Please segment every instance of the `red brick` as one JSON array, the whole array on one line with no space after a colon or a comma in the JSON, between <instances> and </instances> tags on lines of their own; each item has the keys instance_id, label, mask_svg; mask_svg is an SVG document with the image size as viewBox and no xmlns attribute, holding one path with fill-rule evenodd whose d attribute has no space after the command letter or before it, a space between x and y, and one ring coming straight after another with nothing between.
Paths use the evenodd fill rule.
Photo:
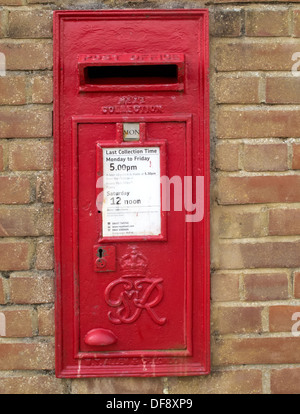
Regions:
<instances>
[{"instance_id":1,"label":"red brick","mask_svg":"<svg viewBox=\"0 0 300 414\"><path fill-rule=\"evenodd\" d=\"M288 138L293 137L295 138L300 136L300 123L299 110L291 109L284 109L280 110L276 109L270 109L270 107L266 107L266 109L227 109L226 107L219 109L217 116L217 137L222 139L247 138Z\"/></svg>"},{"instance_id":2,"label":"red brick","mask_svg":"<svg viewBox=\"0 0 300 414\"><path fill-rule=\"evenodd\" d=\"M275 369L271 370L271 377L270 381L271 385L271 394L300 394L300 368L294 367L279 369Z\"/></svg>"},{"instance_id":3,"label":"red brick","mask_svg":"<svg viewBox=\"0 0 300 414\"><path fill-rule=\"evenodd\" d=\"M25 5L25 0L0 0L0 5L3 6L14 6Z\"/></svg>"},{"instance_id":4,"label":"red brick","mask_svg":"<svg viewBox=\"0 0 300 414\"><path fill-rule=\"evenodd\" d=\"M6 33L6 29L4 24L3 24L5 20L6 14L3 10L0 10L0 38L5 37Z\"/></svg>"},{"instance_id":5,"label":"red brick","mask_svg":"<svg viewBox=\"0 0 300 414\"><path fill-rule=\"evenodd\" d=\"M259 92L259 83L260 79L257 77L249 77L243 76L229 77L221 76L217 78L215 91L216 95L216 99L218 103L230 103L235 104L242 103L240 104L253 103L260 103Z\"/></svg>"},{"instance_id":6,"label":"red brick","mask_svg":"<svg viewBox=\"0 0 300 414\"><path fill-rule=\"evenodd\" d=\"M43 306L38 308L38 319L39 335L42 336L53 336L55 332L54 312L54 308L52 307L45 307Z\"/></svg>"},{"instance_id":7,"label":"red brick","mask_svg":"<svg viewBox=\"0 0 300 414\"><path fill-rule=\"evenodd\" d=\"M299 348L300 344L300 338L292 337L261 337L257 338L228 338L216 341L213 341L212 346L213 365L218 366L253 364L300 364L300 358Z\"/></svg>"},{"instance_id":8,"label":"red brick","mask_svg":"<svg viewBox=\"0 0 300 414\"><path fill-rule=\"evenodd\" d=\"M293 10L293 27L294 29L293 33L295 37L300 37L300 10Z\"/></svg>"},{"instance_id":9,"label":"red brick","mask_svg":"<svg viewBox=\"0 0 300 414\"><path fill-rule=\"evenodd\" d=\"M52 142L38 142L31 140L29 141L25 140L21 143L12 143L9 147L9 155L10 159L9 163L9 167L11 170L20 171L32 170L33 171L49 170L52 168L53 160Z\"/></svg>"},{"instance_id":10,"label":"red brick","mask_svg":"<svg viewBox=\"0 0 300 414\"><path fill-rule=\"evenodd\" d=\"M300 77L266 77L266 103L273 104L296 104L300 103Z\"/></svg>"},{"instance_id":11,"label":"red brick","mask_svg":"<svg viewBox=\"0 0 300 414\"><path fill-rule=\"evenodd\" d=\"M52 343L0 343L0 370L50 370L54 368L54 348Z\"/></svg>"},{"instance_id":12,"label":"red brick","mask_svg":"<svg viewBox=\"0 0 300 414\"><path fill-rule=\"evenodd\" d=\"M48 38L52 36L52 16L50 10L34 10L26 11L12 10L9 12L8 25L8 37L13 38Z\"/></svg>"},{"instance_id":13,"label":"red brick","mask_svg":"<svg viewBox=\"0 0 300 414\"><path fill-rule=\"evenodd\" d=\"M29 179L25 177L18 177L0 176L0 204L28 204L31 200L31 187Z\"/></svg>"},{"instance_id":14,"label":"red brick","mask_svg":"<svg viewBox=\"0 0 300 414\"><path fill-rule=\"evenodd\" d=\"M291 57L295 52L299 52L299 47L297 43L284 40L278 42L275 38L273 42L258 40L260 41L244 40L242 41L238 40L225 43L223 42L218 44L215 49L216 65L217 71L256 71L260 70L265 71L290 71L292 64Z\"/></svg>"},{"instance_id":15,"label":"red brick","mask_svg":"<svg viewBox=\"0 0 300 414\"><path fill-rule=\"evenodd\" d=\"M6 318L6 337L33 337L32 315L32 311L27 309L13 310L8 310L4 309L6 310L2 310Z\"/></svg>"},{"instance_id":16,"label":"red brick","mask_svg":"<svg viewBox=\"0 0 300 414\"><path fill-rule=\"evenodd\" d=\"M247 171L283 171L288 170L288 158L287 145L285 144L245 144L243 154L244 169Z\"/></svg>"},{"instance_id":17,"label":"red brick","mask_svg":"<svg viewBox=\"0 0 300 414\"><path fill-rule=\"evenodd\" d=\"M5 304L6 302L6 297L5 292L3 279L1 277L0 279L0 304Z\"/></svg>"},{"instance_id":18,"label":"red brick","mask_svg":"<svg viewBox=\"0 0 300 414\"><path fill-rule=\"evenodd\" d=\"M54 261L53 246L53 242L51 241L39 241L37 245L36 254L36 268L40 270L50 270L54 268Z\"/></svg>"},{"instance_id":19,"label":"red brick","mask_svg":"<svg viewBox=\"0 0 300 414\"><path fill-rule=\"evenodd\" d=\"M221 301L238 301L240 297L239 292L239 274L216 273L216 272L212 274L211 287L211 297L214 302Z\"/></svg>"},{"instance_id":20,"label":"red brick","mask_svg":"<svg viewBox=\"0 0 300 414\"><path fill-rule=\"evenodd\" d=\"M50 76L36 76L31 79L31 99L33 103L52 103L53 99L53 78Z\"/></svg>"},{"instance_id":21,"label":"red brick","mask_svg":"<svg viewBox=\"0 0 300 414\"><path fill-rule=\"evenodd\" d=\"M0 111L0 138L19 138L52 137L52 115L50 111L40 110L13 109L2 108Z\"/></svg>"},{"instance_id":22,"label":"red brick","mask_svg":"<svg viewBox=\"0 0 300 414\"><path fill-rule=\"evenodd\" d=\"M260 301L279 300L288 298L288 279L285 273L263 273L259 274L246 274L244 278L245 300L248 301Z\"/></svg>"},{"instance_id":23,"label":"red brick","mask_svg":"<svg viewBox=\"0 0 300 414\"><path fill-rule=\"evenodd\" d=\"M274 306L270 307L269 312L269 322L270 332L292 332L292 328L296 321L292 319L293 314L300 311L300 306L289 306L284 305L280 306Z\"/></svg>"},{"instance_id":24,"label":"red brick","mask_svg":"<svg viewBox=\"0 0 300 414\"><path fill-rule=\"evenodd\" d=\"M0 271L23 270L27 270L30 268L33 250L29 242L25 241L14 242L10 242L2 241L0 244Z\"/></svg>"},{"instance_id":25,"label":"red brick","mask_svg":"<svg viewBox=\"0 0 300 414\"><path fill-rule=\"evenodd\" d=\"M72 386L71 393L74 394L135 394L163 394L164 384L162 378L136 378L132 377L130 378L90 378L80 379L80 381L72 381Z\"/></svg>"},{"instance_id":26,"label":"red brick","mask_svg":"<svg viewBox=\"0 0 300 414\"><path fill-rule=\"evenodd\" d=\"M242 15L241 10L216 10L209 16L211 17L210 28L210 34L218 37L222 36L227 37L233 37L240 36L241 32L242 24Z\"/></svg>"},{"instance_id":27,"label":"red brick","mask_svg":"<svg viewBox=\"0 0 300 414\"><path fill-rule=\"evenodd\" d=\"M300 169L300 144L293 144L292 147L293 151L292 166L293 169Z\"/></svg>"},{"instance_id":28,"label":"red brick","mask_svg":"<svg viewBox=\"0 0 300 414\"><path fill-rule=\"evenodd\" d=\"M222 243L213 250L214 256L214 265L216 269L228 269L275 268L293 268L300 267L300 242L279 241L269 242L255 242L251 243L247 242L235 242L231 241L230 243Z\"/></svg>"},{"instance_id":29,"label":"red brick","mask_svg":"<svg viewBox=\"0 0 300 414\"><path fill-rule=\"evenodd\" d=\"M0 376L0 391L1 395L12 394L28 394L32 395L39 394L62 394L67 393L66 386L65 382L52 376L48 375L41 375L27 374L23 372L22 374L18 374L14 373L10 376Z\"/></svg>"},{"instance_id":30,"label":"red brick","mask_svg":"<svg viewBox=\"0 0 300 414\"><path fill-rule=\"evenodd\" d=\"M44 208L17 206L15 208L0 206L0 237L18 237L52 235L53 233L53 215L52 208L45 207Z\"/></svg>"},{"instance_id":31,"label":"red brick","mask_svg":"<svg viewBox=\"0 0 300 414\"><path fill-rule=\"evenodd\" d=\"M212 329L220 334L237 333L257 333L262 331L262 312L263 308L259 307L248 307L234 306L230 307L218 306L213 308L212 315Z\"/></svg>"},{"instance_id":32,"label":"red brick","mask_svg":"<svg viewBox=\"0 0 300 414\"><path fill-rule=\"evenodd\" d=\"M228 143L224 143L226 144L217 144L216 148L215 161L216 168L227 171L235 171L239 170L239 145Z\"/></svg>"},{"instance_id":33,"label":"red brick","mask_svg":"<svg viewBox=\"0 0 300 414\"><path fill-rule=\"evenodd\" d=\"M4 169L4 152L3 145L0 145L0 171L3 171Z\"/></svg>"},{"instance_id":34,"label":"red brick","mask_svg":"<svg viewBox=\"0 0 300 414\"><path fill-rule=\"evenodd\" d=\"M55 0L27 0L27 3L30 4L37 4L50 3L54 3L57 1Z\"/></svg>"},{"instance_id":35,"label":"red brick","mask_svg":"<svg viewBox=\"0 0 300 414\"><path fill-rule=\"evenodd\" d=\"M36 190L36 197L38 202L45 203L53 203L53 177L45 174L46 175L40 175L37 177Z\"/></svg>"},{"instance_id":36,"label":"red brick","mask_svg":"<svg viewBox=\"0 0 300 414\"><path fill-rule=\"evenodd\" d=\"M227 207L223 206L219 209L218 228L218 234L220 238L236 238L259 237L267 235L266 226L266 220L264 215L261 210L255 211L246 209L245 207L241 208L233 206L229 206Z\"/></svg>"},{"instance_id":37,"label":"red brick","mask_svg":"<svg viewBox=\"0 0 300 414\"><path fill-rule=\"evenodd\" d=\"M269 212L269 235L300 235L300 209L271 209Z\"/></svg>"},{"instance_id":38,"label":"red brick","mask_svg":"<svg viewBox=\"0 0 300 414\"><path fill-rule=\"evenodd\" d=\"M0 105L24 105L26 102L26 80L25 76L20 75L14 76L6 75L8 76L0 77L0 88L1 92L0 97Z\"/></svg>"},{"instance_id":39,"label":"red brick","mask_svg":"<svg viewBox=\"0 0 300 414\"><path fill-rule=\"evenodd\" d=\"M300 176L296 175L273 176L262 176L222 177L219 178L218 191L218 204L241 204L274 203L295 203L300 201Z\"/></svg>"},{"instance_id":40,"label":"red brick","mask_svg":"<svg viewBox=\"0 0 300 414\"><path fill-rule=\"evenodd\" d=\"M25 0L0 0L0 5L3 6L14 6L25 5Z\"/></svg>"},{"instance_id":41,"label":"red brick","mask_svg":"<svg viewBox=\"0 0 300 414\"><path fill-rule=\"evenodd\" d=\"M258 9L246 10L245 28L245 32L247 36L289 36L289 10L272 10L268 9L264 10Z\"/></svg>"},{"instance_id":42,"label":"red brick","mask_svg":"<svg viewBox=\"0 0 300 414\"><path fill-rule=\"evenodd\" d=\"M295 272L294 277L294 294L295 298L300 298L300 272Z\"/></svg>"},{"instance_id":43,"label":"red brick","mask_svg":"<svg viewBox=\"0 0 300 414\"><path fill-rule=\"evenodd\" d=\"M14 42L0 43L0 52L5 54L6 60L7 70L44 70L48 69L51 70L53 65L52 56L52 43L48 41L33 41L31 42L20 41Z\"/></svg>"},{"instance_id":44,"label":"red brick","mask_svg":"<svg viewBox=\"0 0 300 414\"><path fill-rule=\"evenodd\" d=\"M46 276L30 276L32 275L24 276L13 275L12 274L10 278L11 300L13 303L22 304L32 304L49 303L54 301L54 281L52 277Z\"/></svg>"},{"instance_id":45,"label":"red brick","mask_svg":"<svg viewBox=\"0 0 300 414\"><path fill-rule=\"evenodd\" d=\"M246 369L244 370L236 370L213 372L210 375L198 377L172 377L168 379L168 388L170 394L262 394L262 372L259 370Z\"/></svg>"}]
</instances>

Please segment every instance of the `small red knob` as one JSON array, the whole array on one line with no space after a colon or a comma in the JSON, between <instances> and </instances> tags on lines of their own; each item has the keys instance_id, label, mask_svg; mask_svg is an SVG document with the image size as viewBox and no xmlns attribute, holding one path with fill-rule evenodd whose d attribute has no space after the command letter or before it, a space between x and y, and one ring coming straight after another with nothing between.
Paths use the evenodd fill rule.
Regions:
<instances>
[{"instance_id":1,"label":"small red knob","mask_svg":"<svg viewBox=\"0 0 300 414\"><path fill-rule=\"evenodd\" d=\"M101 328L97 328L89 331L86 335L84 341L87 345L94 346L102 346L111 345L117 342L117 338L113 332L109 330Z\"/></svg>"},{"instance_id":2,"label":"small red knob","mask_svg":"<svg viewBox=\"0 0 300 414\"><path fill-rule=\"evenodd\" d=\"M101 258L102 259L97 259L96 264L97 267L102 268L106 267L107 263L105 259Z\"/></svg>"}]
</instances>

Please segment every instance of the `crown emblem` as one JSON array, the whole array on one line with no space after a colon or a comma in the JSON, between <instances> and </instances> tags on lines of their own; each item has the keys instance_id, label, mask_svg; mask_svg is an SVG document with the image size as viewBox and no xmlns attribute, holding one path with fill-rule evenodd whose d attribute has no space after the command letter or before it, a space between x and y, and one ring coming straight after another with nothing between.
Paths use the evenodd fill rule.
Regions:
<instances>
[{"instance_id":1,"label":"crown emblem","mask_svg":"<svg viewBox=\"0 0 300 414\"><path fill-rule=\"evenodd\" d=\"M147 271L148 265L148 261L146 257L138 250L136 246L132 246L127 254L121 257L120 262L121 273L127 277L145 277Z\"/></svg>"}]
</instances>

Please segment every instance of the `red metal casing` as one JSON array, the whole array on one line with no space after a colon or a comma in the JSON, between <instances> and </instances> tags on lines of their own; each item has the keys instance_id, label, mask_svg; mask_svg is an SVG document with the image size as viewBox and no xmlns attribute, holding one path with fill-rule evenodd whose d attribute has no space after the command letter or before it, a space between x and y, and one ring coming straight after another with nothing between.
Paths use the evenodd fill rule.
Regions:
<instances>
[{"instance_id":1,"label":"red metal casing","mask_svg":"<svg viewBox=\"0 0 300 414\"><path fill-rule=\"evenodd\" d=\"M208 32L208 11L192 10L60 11L54 13L55 135L55 241L56 275L56 373L58 377L154 376L208 374L210 367L209 332L209 203ZM160 176L178 179L183 184L181 196L170 186L170 209L163 207L163 188L157 184ZM186 216L194 214L185 209L185 196L192 191L194 202L201 203L204 213L200 220L188 220ZM195 177L204 177L204 192L196 194ZM137 137L127 139L128 129L138 128ZM184 177L193 177L193 187L186 188ZM178 201L182 201L182 209L178 208Z\"/></svg>"}]
</instances>

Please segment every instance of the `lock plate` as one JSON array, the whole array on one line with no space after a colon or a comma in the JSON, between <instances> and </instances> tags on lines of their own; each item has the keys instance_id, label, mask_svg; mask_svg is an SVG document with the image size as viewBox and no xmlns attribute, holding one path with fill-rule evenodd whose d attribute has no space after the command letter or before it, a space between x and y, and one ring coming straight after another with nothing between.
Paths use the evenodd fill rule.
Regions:
<instances>
[{"instance_id":1,"label":"lock plate","mask_svg":"<svg viewBox=\"0 0 300 414\"><path fill-rule=\"evenodd\" d=\"M93 251L94 249L94 271L97 272L111 272L116 270L116 261L115 246L111 246L95 245Z\"/></svg>"}]
</instances>

